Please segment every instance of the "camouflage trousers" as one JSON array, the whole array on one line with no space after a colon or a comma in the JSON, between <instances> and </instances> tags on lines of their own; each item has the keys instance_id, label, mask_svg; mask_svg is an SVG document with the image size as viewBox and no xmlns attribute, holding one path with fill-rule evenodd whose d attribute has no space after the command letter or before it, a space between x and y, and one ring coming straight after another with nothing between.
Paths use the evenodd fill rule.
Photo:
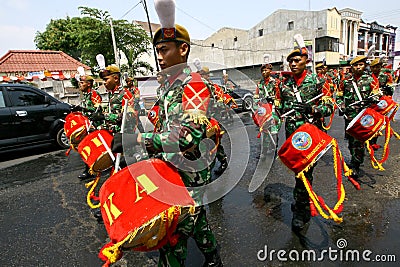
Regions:
<instances>
[{"instance_id":1,"label":"camouflage trousers","mask_svg":"<svg viewBox=\"0 0 400 267\"><path fill-rule=\"evenodd\" d=\"M352 136L346 133L345 137L348 141L348 148L350 152L351 156L351 159L350 164L353 166L358 166L358 167L364 162L365 150L364 142L362 142L358 140ZM345 123L345 130L350 122L350 121L346 120Z\"/></svg>"},{"instance_id":2,"label":"camouflage trousers","mask_svg":"<svg viewBox=\"0 0 400 267\"><path fill-rule=\"evenodd\" d=\"M178 267L185 266L185 262L187 255L187 242L189 237L192 237L195 241L198 247L203 254L217 253L217 245L215 237L208 223L204 206L201 206L196 209L197 214L188 217L178 224L176 231L179 235L178 243L173 247L169 243L159 249L160 255L158 266Z\"/></svg>"}]
</instances>

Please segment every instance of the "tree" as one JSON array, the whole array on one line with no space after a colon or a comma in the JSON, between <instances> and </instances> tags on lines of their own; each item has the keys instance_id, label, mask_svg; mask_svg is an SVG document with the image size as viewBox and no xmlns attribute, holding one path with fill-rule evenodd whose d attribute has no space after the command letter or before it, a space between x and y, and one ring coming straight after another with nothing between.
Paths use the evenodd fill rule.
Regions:
<instances>
[{"instance_id":1,"label":"tree","mask_svg":"<svg viewBox=\"0 0 400 267\"><path fill-rule=\"evenodd\" d=\"M64 19L51 20L43 33L37 32L34 40L37 48L44 50L53 50L62 51L96 70L97 63L95 58L97 54L103 54L107 64L115 63L114 49L112 43L110 20L112 19L107 11L99 10L95 8L79 7L82 17L67 17ZM153 72L153 70L149 64L145 62L141 62L137 60L143 53L148 53L148 47L151 45L150 38L142 27L131 23L125 20L113 20L114 32L117 48L125 54L128 59L127 66L122 66L121 69L126 69L131 76L146 70ZM141 69L136 68L140 65Z\"/></svg>"}]
</instances>

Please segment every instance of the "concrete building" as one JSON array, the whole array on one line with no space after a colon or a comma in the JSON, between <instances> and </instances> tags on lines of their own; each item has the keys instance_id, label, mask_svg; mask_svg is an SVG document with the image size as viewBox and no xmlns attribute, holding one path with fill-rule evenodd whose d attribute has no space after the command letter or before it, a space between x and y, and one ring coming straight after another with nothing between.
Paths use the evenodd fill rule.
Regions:
<instances>
[{"instance_id":1,"label":"concrete building","mask_svg":"<svg viewBox=\"0 0 400 267\"><path fill-rule=\"evenodd\" d=\"M193 40L190 58L198 58L202 61L209 62L217 62L223 65L228 69L233 68L247 70L258 68L263 62L269 62L273 64L275 70L288 70L286 56L295 46L293 36L299 32L303 37L306 45L310 51L311 66L317 62L325 61L327 65L336 66L347 61L358 54L364 54L370 45L375 44L376 48L375 56L382 54L388 56L388 62L392 62L394 47L396 27L380 25L376 22L366 23L361 19L362 12L348 8L340 10L332 8L318 11L285 10L281 9L276 11L259 23L248 30L229 28L223 28L204 40ZM259 72L254 75L258 76Z\"/></svg>"}]
</instances>

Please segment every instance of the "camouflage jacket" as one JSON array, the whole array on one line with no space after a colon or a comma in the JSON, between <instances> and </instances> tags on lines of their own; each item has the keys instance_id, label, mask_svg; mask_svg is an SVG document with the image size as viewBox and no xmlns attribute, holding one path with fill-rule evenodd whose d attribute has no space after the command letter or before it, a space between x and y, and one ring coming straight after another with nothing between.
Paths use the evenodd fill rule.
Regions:
<instances>
[{"instance_id":1,"label":"camouflage jacket","mask_svg":"<svg viewBox=\"0 0 400 267\"><path fill-rule=\"evenodd\" d=\"M380 86L381 92L385 95L393 95L394 89L394 88L390 86L393 82L393 77L389 71L382 69L378 76L378 78L373 72L371 75L375 81L379 83L379 88Z\"/></svg>"},{"instance_id":2,"label":"camouflage jacket","mask_svg":"<svg viewBox=\"0 0 400 267\"><path fill-rule=\"evenodd\" d=\"M300 126L307 122L313 123L321 129L322 129L321 118L331 115L333 111L333 104L331 96L327 93L329 90L329 84L323 79L318 78L316 74L312 74L305 71L297 84L294 77L292 76L283 80L279 87L280 101L279 111L281 116L284 114L293 110L292 105L295 102L299 102L295 92L299 95L303 103L308 102L312 107L312 112L308 114L301 113L295 110L290 114L285 117L285 129L287 137L295 131Z\"/></svg>"},{"instance_id":3,"label":"camouflage jacket","mask_svg":"<svg viewBox=\"0 0 400 267\"><path fill-rule=\"evenodd\" d=\"M278 86L279 84L279 80L269 76L268 80L262 79L258 82L254 96L254 98L255 102L259 102L257 101L267 98L265 97L270 97L273 99L279 99L279 95L276 97L277 94L279 94Z\"/></svg>"},{"instance_id":4,"label":"camouflage jacket","mask_svg":"<svg viewBox=\"0 0 400 267\"><path fill-rule=\"evenodd\" d=\"M84 109L83 108L83 113L85 116L89 116L96 111L99 106L101 105L102 100L101 96L93 89L91 89L87 92L83 92L83 98L81 104L81 105Z\"/></svg>"},{"instance_id":5,"label":"camouflage jacket","mask_svg":"<svg viewBox=\"0 0 400 267\"><path fill-rule=\"evenodd\" d=\"M150 155L154 155L161 154L164 159L176 166L183 179L186 186L197 186L210 182L210 169L208 160L202 160L199 144L206 136L206 131L207 121L198 120L186 115L183 108L183 98L185 86L192 80L192 76L190 68L186 67L173 78L169 77L167 81L161 85L161 94L159 100L159 112L160 130L156 132L146 133L142 133L142 139L147 150ZM202 80L212 95L212 89L209 83L204 79Z\"/></svg>"},{"instance_id":6,"label":"camouflage jacket","mask_svg":"<svg viewBox=\"0 0 400 267\"><path fill-rule=\"evenodd\" d=\"M378 101L381 95L378 82L374 80L372 76L366 73L365 73L358 78L358 79L352 76L349 78L341 81L340 86L340 90L344 95L338 96L337 101L338 105L344 108L344 112L346 116L347 120L351 120L357 116L363 109L368 107L374 102ZM360 95L358 95L357 90L358 90ZM359 101L364 100L363 103ZM361 96L361 99L358 98Z\"/></svg>"},{"instance_id":7,"label":"camouflage jacket","mask_svg":"<svg viewBox=\"0 0 400 267\"><path fill-rule=\"evenodd\" d=\"M120 132L121 128L123 113L123 109L125 102L123 101L128 100L128 109L127 111L129 114L133 112L133 100L134 98L132 93L128 90L123 89L121 85L113 92L109 92L108 96L109 98L108 112L104 114L106 122L106 128L114 132ZM127 116L130 117L132 116Z\"/></svg>"}]
</instances>

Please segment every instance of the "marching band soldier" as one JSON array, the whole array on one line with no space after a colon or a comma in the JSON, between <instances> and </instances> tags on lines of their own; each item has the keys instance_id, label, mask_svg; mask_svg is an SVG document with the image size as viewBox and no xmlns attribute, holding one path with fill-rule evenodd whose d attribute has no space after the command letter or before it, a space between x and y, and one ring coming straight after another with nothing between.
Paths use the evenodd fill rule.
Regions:
<instances>
[{"instance_id":1,"label":"marching band soldier","mask_svg":"<svg viewBox=\"0 0 400 267\"><path fill-rule=\"evenodd\" d=\"M162 155L163 159L169 162L174 162L184 160L196 160L196 164L201 164L202 166L192 167L192 170L183 170L182 166L176 165L185 185L189 187L194 187L204 185L210 182L211 172L209 162L205 166L199 161L201 154L199 148L200 141L206 136L207 108L212 92L209 84L196 73L192 73L187 64L187 60L190 49L190 39L189 34L185 28L172 22L173 28L160 28L154 33L153 43L156 48L159 64L163 72L168 73L167 79L161 86L162 93L159 103L159 120L162 128L158 132L124 135L124 140L129 140L132 145L140 144L145 147L149 155ZM195 214L189 216L178 224L176 232L180 237L176 244L168 243L160 249L160 255L159 266L184 266L187 253L187 242L189 237L193 237L206 260L204 266L222 266L215 238L206 218L206 208L201 205L196 207ZM187 85L194 79L201 79L207 90L203 90L204 96L201 106L195 108L191 107L192 99L184 101L191 96L187 92L192 87ZM116 134L113 141L113 152L122 152L122 134ZM156 11L160 14L160 10Z\"/></svg>"},{"instance_id":2,"label":"marching band soldier","mask_svg":"<svg viewBox=\"0 0 400 267\"><path fill-rule=\"evenodd\" d=\"M390 85L393 83L393 79L390 73L386 72L382 69L383 65L382 58L376 58L370 63L371 75L375 82L379 84L379 86L380 90L383 95L392 96L394 91L394 90ZM377 142L378 136L375 137L370 140L371 147L375 150L379 149L381 147Z\"/></svg>"},{"instance_id":3,"label":"marching band soldier","mask_svg":"<svg viewBox=\"0 0 400 267\"><path fill-rule=\"evenodd\" d=\"M204 66L199 72L203 79L205 79L211 85L212 85L213 90L213 94L216 102L215 104L217 109L217 113L221 109L229 108L224 104L223 95L223 90L218 85L213 83L210 79L210 71L208 67ZM218 175L222 174L226 169L228 166L227 156L225 152L224 148L222 144L215 139L219 137L217 137L214 133L211 137L213 140L217 145L216 158L220 163L218 167L214 172Z\"/></svg>"},{"instance_id":4,"label":"marching band soldier","mask_svg":"<svg viewBox=\"0 0 400 267\"><path fill-rule=\"evenodd\" d=\"M279 84L280 80L271 76L272 68L272 64L268 63L269 64L262 64L260 69L262 77L258 83L255 91L254 98L254 103L256 104L260 102L262 103L265 102L271 104L273 107L272 114L273 118L273 122L269 130L271 134L277 134L280 128L280 121L279 116L275 113L275 108L279 106L279 98L280 100L279 91ZM267 152L272 150L267 148L271 147L270 146L271 139L268 137L263 139L264 143L263 145ZM264 154L261 156L265 156Z\"/></svg>"},{"instance_id":5,"label":"marching band soldier","mask_svg":"<svg viewBox=\"0 0 400 267\"><path fill-rule=\"evenodd\" d=\"M285 118L285 130L287 138L298 128L307 122L311 122L322 130L321 118L328 116L333 112L333 107L330 95L323 95L329 86L323 79L318 78L316 74L309 73L306 69L306 65L308 61L308 51L303 45L301 48L295 49L288 54L287 59L290 68L292 72L292 76L286 78L281 82L279 87L280 101L280 115L294 109L292 113ZM295 202L291 205L293 214L292 221L292 229L296 232L302 230L309 221L311 217L309 195L302 181L296 178L296 182L293 194ZM304 174L311 184L313 179L313 166L309 171Z\"/></svg>"},{"instance_id":6,"label":"marching band soldier","mask_svg":"<svg viewBox=\"0 0 400 267\"><path fill-rule=\"evenodd\" d=\"M128 101L128 110L131 114L133 110L134 98L133 94L128 90L124 90L122 86L120 81L121 77L120 69L116 66L110 65L100 72L100 78L105 81L105 86L108 92L109 101L108 106L108 111L103 114L94 117L95 120L105 120L106 128L114 133L120 132L121 128L124 103L124 101ZM132 132L134 131L133 127L129 130Z\"/></svg>"},{"instance_id":7,"label":"marching band soldier","mask_svg":"<svg viewBox=\"0 0 400 267\"><path fill-rule=\"evenodd\" d=\"M74 107L74 110L80 110L85 117L91 118L93 114L97 113L101 113L101 104L102 100L101 96L97 92L97 91L93 89L94 81L93 77L88 75L79 77L79 88L82 93L82 99L80 107ZM89 166L85 165L85 170L77 177L82 180L94 178L94 175L89 173ZM92 123L96 127L100 126L101 122L96 121Z\"/></svg>"},{"instance_id":8,"label":"marching band soldier","mask_svg":"<svg viewBox=\"0 0 400 267\"><path fill-rule=\"evenodd\" d=\"M384 95L392 96L394 91L392 87L390 86L393 82L393 78L390 72L387 72L383 70L383 63L380 58L376 58L370 63L371 75L375 81L379 83L379 87Z\"/></svg>"},{"instance_id":9,"label":"marching band soldier","mask_svg":"<svg viewBox=\"0 0 400 267\"><path fill-rule=\"evenodd\" d=\"M367 64L367 56L360 55L354 58L350 63L352 70L352 75L351 77L341 81L340 91L344 94L337 98L337 102L344 112L345 124L345 130L350 122L365 108L379 101L380 96L379 83L372 78L373 77L366 72ZM348 148L351 154L351 160L349 166L353 171L352 178L358 178L360 174L360 165L364 162L365 150L364 142L360 141L348 134L345 135L348 141Z\"/></svg>"}]
</instances>

